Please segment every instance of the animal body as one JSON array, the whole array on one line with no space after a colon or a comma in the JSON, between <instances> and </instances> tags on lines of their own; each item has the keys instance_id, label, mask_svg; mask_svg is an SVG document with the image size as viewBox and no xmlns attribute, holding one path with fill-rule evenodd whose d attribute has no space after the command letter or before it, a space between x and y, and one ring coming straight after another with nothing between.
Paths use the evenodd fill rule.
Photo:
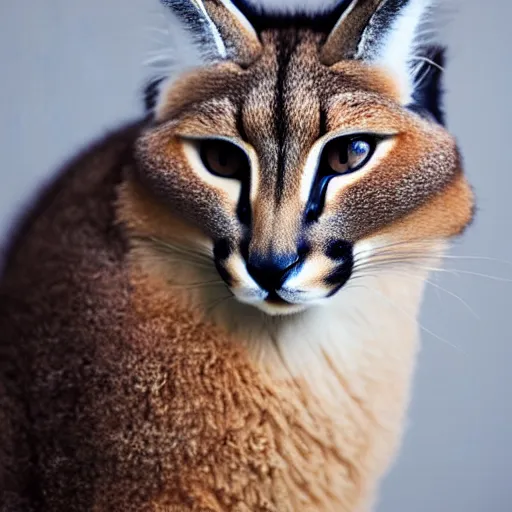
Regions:
<instances>
[{"instance_id":1,"label":"animal body","mask_svg":"<svg viewBox=\"0 0 512 512\"><path fill-rule=\"evenodd\" d=\"M444 129L441 102L442 49L423 40L423 24L429 5L425 0L346 0L320 13L265 12L244 2L224 0L165 0L163 7L185 25L202 62L173 78L158 76L147 89L148 118L113 133L75 159L39 198L14 233L0 282L0 510L4 512L209 511L258 512L312 511L367 512L374 507L379 482L399 445L418 342L417 316L426 277L451 237L459 235L472 219L473 199L454 138Z\"/></svg>"}]
</instances>

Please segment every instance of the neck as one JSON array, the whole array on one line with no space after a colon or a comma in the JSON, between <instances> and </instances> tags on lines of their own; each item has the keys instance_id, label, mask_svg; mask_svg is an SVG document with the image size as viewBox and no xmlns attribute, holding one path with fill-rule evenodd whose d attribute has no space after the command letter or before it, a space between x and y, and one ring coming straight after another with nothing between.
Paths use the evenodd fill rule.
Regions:
<instances>
[{"instance_id":1,"label":"neck","mask_svg":"<svg viewBox=\"0 0 512 512\"><path fill-rule=\"evenodd\" d=\"M339 395L339 373L346 375L359 375L367 368L375 375L378 367L396 364L409 373L416 347L417 329L417 318L426 276L416 271L407 275L391 273L359 280L353 285L349 284L326 304L314 307L299 314L279 317L270 317L256 309L231 300L223 301L209 313L214 322L234 335L235 339L243 341L252 358L274 378L285 379L302 379L309 384L315 394L335 398Z\"/></svg>"}]
</instances>

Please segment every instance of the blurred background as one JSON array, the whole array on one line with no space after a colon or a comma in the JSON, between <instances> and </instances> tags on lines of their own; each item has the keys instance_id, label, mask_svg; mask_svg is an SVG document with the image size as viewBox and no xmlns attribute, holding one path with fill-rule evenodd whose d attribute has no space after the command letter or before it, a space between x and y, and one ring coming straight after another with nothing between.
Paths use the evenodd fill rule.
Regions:
<instances>
[{"instance_id":1,"label":"blurred background","mask_svg":"<svg viewBox=\"0 0 512 512\"><path fill-rule=\"evenodd\" d=\"M377 511L382 512L412 511L417 512L509 512L512 508L512 317L512 262L511 220L512 158L509 125L512 115L512 31L508 25L512 16L512 3L505 0L460 0L449 9L442 37L449 43L450 57L446 72L446 106L449 127L459 140L466 162L466 169L478 196L479 212L474 226L454 248L446 266L448 270L432 278L422 316L423 346L416 375L413 403L403 449L386 481ZM154 45L150 28L159 25L155 15L158 0L90 0L83 2L64 0L0 1L0 60L2 69L0 107L0 243L4 242L15 217L36 191L72 153L106 131L142 114L141 88L151 72L142 65Z\"/></svg>"}]
</instances>

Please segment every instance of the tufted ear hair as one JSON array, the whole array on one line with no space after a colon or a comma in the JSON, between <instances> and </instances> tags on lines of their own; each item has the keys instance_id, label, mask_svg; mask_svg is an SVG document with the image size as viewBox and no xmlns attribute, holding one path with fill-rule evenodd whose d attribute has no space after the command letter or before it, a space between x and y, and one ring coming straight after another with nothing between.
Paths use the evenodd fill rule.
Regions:
<instances>
[{"instance_id":1,"label":"tufted ear hair","mask_svg":"<svg viewBox=\"0 0 512 512\"><path fill-rule=\"evenodd\" d=\"M441 95L440 73L444 58L444 49L432 45L422 40L423 28L427 20L429 10L432 4L432 0L343 0L344 10L321 50L321 59L324 64L331 66L342 60L349 59L359 60L383 67L392 73L400 87L402 103L422 112L427 112L438 121L443 122L440 103Z\"/></svg>"},{"instance_id":2,"label":"tufted ear hair","mask_svg":"<svg viewBox=\"0 0 512 512\"><path fill-rule=\"evenodd\" d=\"M261 53L261 44L255 31L247 19L235 5L229 0L161 0L162 4L168 8L178 19L192 36L204 61L213 62L223 60L231 60L244 67L249 66Z\"/></svg>"}]
</instances>

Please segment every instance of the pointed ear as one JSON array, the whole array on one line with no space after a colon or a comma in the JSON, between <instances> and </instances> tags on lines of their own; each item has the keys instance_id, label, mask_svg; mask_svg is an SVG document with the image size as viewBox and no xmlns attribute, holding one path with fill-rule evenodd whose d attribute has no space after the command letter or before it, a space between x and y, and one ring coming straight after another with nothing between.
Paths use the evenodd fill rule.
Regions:
<instances>
[{"instance_id":1,"label":"pointed ear","mask_svg":"<svg viewBox=\"0 0 512 512\"><path fill-rule=\"evenodd\" d=\"M231 60L246 68L257 59L261 52L261 44L255 31L249 22L236 6L229 0L160 0L180 20L184 27L192 36L204 61L213 62L223 60Z\"/></svg>"},{"instance_id":2,"label":"pointed ear","mask_svg":"<svg viewBox=\"0 0 512 512\"><path fill-rule=\"evenodd\" d=\"M439 118L437 106L432 105L433 99L440 100L440 72L442 65L431 58L434 49L438 59L442 60L438 47L432 47L421 40L421 30L426 20L426 16L431 5L431 0L352 0L346 2L346 7L338 22L326 41L321 51L322 62L327 65L333 65L337 62L347 59L361 60L385 68L390 71L399 84L401 92L401 100L404 105L414 104L419 100L428 100L425 108L436 107L435 117Z\"/></svg>"}]
</instances>

